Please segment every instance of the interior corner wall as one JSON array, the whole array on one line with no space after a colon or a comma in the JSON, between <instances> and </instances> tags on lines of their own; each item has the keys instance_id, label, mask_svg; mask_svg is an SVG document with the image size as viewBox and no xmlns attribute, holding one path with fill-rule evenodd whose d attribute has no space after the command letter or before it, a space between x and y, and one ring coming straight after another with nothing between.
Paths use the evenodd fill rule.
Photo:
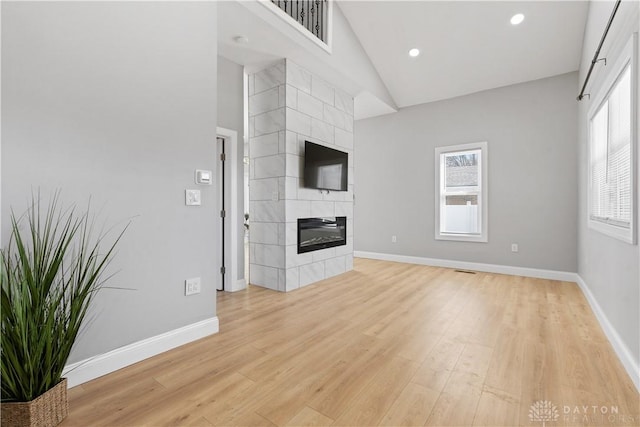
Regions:
<instances>
[{"instance_id":1,"label":"interior corner wall","mask_svg":"<svg viewBox=\"0 0 640 427\"><path fill-rule=\"evenodd\" d=\"M353 269L353 197L354 191L353 98L287 58L249 77L250 187L250 283L281 291L291 291ZM348 192L329 192L304 188L303 174L304 145L307 140L349 153ZM301 254L297 254L297 219L301 218L345 216L347 220L347 245Z\"/></svg>"},{"instance_id":2,"label":"interior corner wall","mask_svg":"<svg viewBox=\"0 0 640 427\"><path fill-rule=\"evenodd\" d=\"M588 97L579 102L579 194L578 227L578 272L605 317L620 339L621 343L613 343L627 348L630 364L634 366L636 382L640 365L640 252L638 244L632 245L603 234L588 227L588 112L593 103ZM610 30L600 54L601 58L606 56L608 64L613 64L619 52L634 33L639 31L640 2L622 2ZM605 27L612 11L613 2L590 2L584 41L580 72L580 83L582 84ZM601 89L601 81L608 69L601 63L597 63L586 91L595 97ZM636 166L640 169L640 141L636 140ZM636 198L640 197L640 176L637 176ZM636 209L637 224L640 224L640 209ZM640 100L640 82L636 83L638 91L636 98ZM636 56L640 61L640 50ZM636 113L636 126L640 126L638 122Z\"/></svg>"},{"instance_id":3,"label":"interior corner wall","mask_svg":"<svg viewBox=\"0 0 640 427\"><path fill-rule=\"evenodd\" d=\"M244 67L218 55L217 78L218 95L217 100L217 110L218 114L217 121L218 126L236 131L238 136L236 149L237 169L238 192L237 197L238 229L231 232L236 233L239 244L236 256L238 260L238 276L232 279L239 280L244 278L244 226L244 214L245 210L244 203L244 165L243 161L244 157Z\"/></svg>"},{"instance_id":4,"label":"interior corner wall","mask_svg":"<svg viewBox=\"0 0 640 427\"><path fill-rule=\"evenodd\" d=\"M576 272L577 156L577 107L576 102L577 72L402 109L394 114L356 121L355 130L355 149L357 154L356 179L358 185L355 222L357 230L356 251L572 272ZM488 141L488 243L435 240L435 193L434 148L481 141ZM519 253L511 252L511 243L519 243ZM397 243L392 243L392 236L397 236Z\"/></svg>"},{"instance_id":5,"label":"interior corner wall","mask_svg":"<svg viewBox=\"0 0 640 427\"><path fill-rule=\"evenodd\" d=\"M215 169L217 42L217 7L215 2L2 2L2 214L3 246L8 240L10 207L20 214L26 207L34 188L46 196L59 188L64 204L76 203L82 209L91 197L92 210L98 212L98 225L114 226L118 230L131 221L109 269L116 274L107 284L132 290L102 289L89 312L90 322L76 343L69 363L99 355L129 344L211 318L216 316L216 268L218 232L214 220L217 210L214 186L195 186L194 169ZM201 277L202 293L188 297L184 295L184 279ZM196 188L202 191L202 206L185 206L186 188Z\"/></svg>"}]
</instances>

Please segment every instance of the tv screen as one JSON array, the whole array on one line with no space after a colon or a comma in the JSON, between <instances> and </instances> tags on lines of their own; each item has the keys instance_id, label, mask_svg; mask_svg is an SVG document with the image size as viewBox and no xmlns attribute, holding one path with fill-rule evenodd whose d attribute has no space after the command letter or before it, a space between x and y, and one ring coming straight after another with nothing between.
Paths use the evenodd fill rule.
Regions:
<instances>
[{"instance_id":1,"label":"tv screen","mask_svg":"<svg viewBox=\"0 0 640 427\"><path fill-rule=\"evenodd\" d=\"M304 172L304 187L327 190L343 191L347 191L348 173L348 154L344 152L307 141L305 141Z\"/></svg>"}]
</instances>

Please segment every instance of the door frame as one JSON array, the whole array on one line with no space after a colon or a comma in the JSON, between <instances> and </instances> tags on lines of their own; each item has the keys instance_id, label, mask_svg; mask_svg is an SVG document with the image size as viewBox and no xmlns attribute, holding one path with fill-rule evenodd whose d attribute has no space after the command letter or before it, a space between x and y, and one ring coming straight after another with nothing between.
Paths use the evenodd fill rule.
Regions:
<instances>
[{"instance_id":1,"label":"door frame","mask_svg":"<svg viewBox=\"0 0 640 427\"><path fill-rule=\"evenodd\" d=\"M227 259L227 267L224 286L225 291L234 292L247 288L245 278L238 278L240 274L238 266L239 230L239 218L245 213L238 210L238 138L237 131L217 126L216 131L217 137L224 138L227 144L226 149L226 164L225 171L227 175L224 179L230 186L229 196L227 200L227 205L226 209L229 222L229 233L226 233L224 245L225 254L228 254ZM218 194L218 204L221 199L220 194Z\"/></svg>"}]
</instances>

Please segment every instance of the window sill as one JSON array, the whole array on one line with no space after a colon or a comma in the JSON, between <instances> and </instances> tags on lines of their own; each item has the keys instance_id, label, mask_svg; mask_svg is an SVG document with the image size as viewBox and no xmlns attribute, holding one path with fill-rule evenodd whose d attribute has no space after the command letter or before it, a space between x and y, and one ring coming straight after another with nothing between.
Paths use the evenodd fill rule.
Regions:
<instances>
[{"instance_id":1,"label":"window sill","mask_svg":"<svg viewBox=\"0 0 640 427\"><path fill-rule=\"evenodd\" d=\"M436 240L456 241L467 242L487 243L488 239L486 235L467 235L457 234L437 233L435 237Z\"/></svg>"},{"instance_id":2,"label":"window sill","mask_svg":"<svg viewBox=\"0 0 640 427\"><path fill-rule=\"evenodd\" d=\"M636 243L635 238L635 233L633 228L628 228L620 227L610 224L605 223L600 221L589 219L588 222L588 228L597 232L633 245Z\"/></svg>"}]
</instances>

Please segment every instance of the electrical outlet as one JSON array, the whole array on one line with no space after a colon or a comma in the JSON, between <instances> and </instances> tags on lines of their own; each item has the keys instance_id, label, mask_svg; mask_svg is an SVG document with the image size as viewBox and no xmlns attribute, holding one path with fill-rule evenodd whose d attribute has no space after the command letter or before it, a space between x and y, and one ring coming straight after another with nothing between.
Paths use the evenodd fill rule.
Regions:
<instances>
[{"instance_id":1,"label":"electrical outlet","mask_svg":"<svg viewBox=\"0 0 640 427\"><path fill-rule=\"evenodd\" d=\"M511 247L511 251L515 253L516 252L518 252L519 248L518 249L518 244L516 243L512 243Z\"/></svg>"},{"instance_id":2,"label":"electrical outlet","mask_svg":"<svg viewBox=\"0 0 640 427\"><path fill-rule=\"evenodd\" d=\"M391 238L391 242L393 243L397 243L397 236L395 235L394 234Z\"/></svg>"},{"instance_id":3,"label":"electrical outlet","mask_svg":"<svg viewBox=\"0 0 640 427\"><path fill-rule=\"evenodd\" d=\"M185 282L185 296L187 296L200 293L201 289L201 286L200 277L195 277L197 278L186 279Z\"/></svg>"}]
</instances>

